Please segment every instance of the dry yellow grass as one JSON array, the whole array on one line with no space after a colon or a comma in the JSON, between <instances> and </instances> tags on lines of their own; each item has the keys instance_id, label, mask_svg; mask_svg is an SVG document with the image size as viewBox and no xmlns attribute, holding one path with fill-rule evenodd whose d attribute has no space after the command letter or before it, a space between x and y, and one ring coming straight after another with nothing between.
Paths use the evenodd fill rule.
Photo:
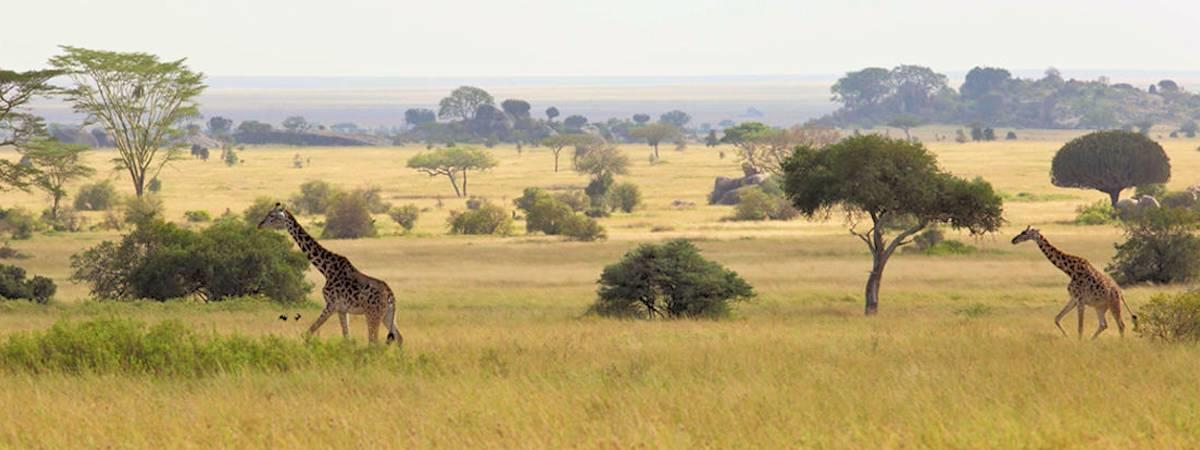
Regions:
<instances>
[{"instance_id":1,"label":"dry yellow grass","mask_svg":"<svg viewBox=\"0 0 1200 450\"><path fill-rule=\"evenodd\" d=\"M443 224L449 209L462 207L444 179L430 179L402 167L420 148L338 149L252 148L242 153L245 164L230 169L216 162L182 161L163 171L163 196L172 220L193 209L239 212L260 195L286 199L305 180L322 179L347 188L377 184L387 200L429 207L413 235L403 236L381 215L384 238L326 242L368 273L387 280L398 293L405 356L423 370L401 375L380 369L313 369L279 375L233 374L190 380L139 377L0 374L0 446L61 448L115 446L122 447L687 447L1007 448L1011 447L1194 448L1200 441L1196 349L1117 338L1114 328L1096 343L1060 338L1051 320L1064 301L1066 280L1031 245L1012 247L1007 239L1026 224L1038 225L1053 242L1102 266L1112 257L1117 229L1067 225L1076 206L1103 198L1101 193L1053 188L1048 181L1049 160L1069 133L1028 132L1039 139L979 144L930 143L945 168L964 176L983 176L1003 192L1053 195L1051 201L1006 203L1007 230L970 242L984 251L972 256L933 257L901 255L886 268L880 317L861 318L861 291L870 260L841 222L721 223L731 209L703 204L714 176L737 173L737 162L702 147L664 152L665 164L649 166L645 146L626 146L635 164L628 179L643 187L647 209L602 220L611 239L600 243L567 243L543 236L499 238L446 236ZM739 307L734 319L718 322L624 322L583 317L601 268L639 242L670 237L695 237L707 256L737 270L760 291L760 299ZM62 318L78 319L113 314L153 321L174 317L207 332L297 336L316 311L307 309L302 323L276 321L274 308L216 310L175 305L100 305L82 301L87 289L66 283L69 255L115 233L39 236L13 245L36 256L19 264L60 281L59 303L50 307L8 306L0 310L0 333L42 329ZM551 174L552 161L545 150L500 147L498 169L472 178L472 192L509 204L524 186L584 186L584 177L568 171ZM1200 168L1197 140L1166 140L1176 190L1193 183ZM1138 287L1127 292L1134 309L1154 294L1181 287ZM42 208L41 196L7 192L0 202ZM296 152L313 160L310 168L289 168ZM365 327L359 318L351 322L352 334L361 341ZM674 199L697 202L695 209L671 209ZM110 156L99 152L90 158L101 168ZM337 335L335 323L322 331L327 338Z\"/></svg>"}]
</instances>

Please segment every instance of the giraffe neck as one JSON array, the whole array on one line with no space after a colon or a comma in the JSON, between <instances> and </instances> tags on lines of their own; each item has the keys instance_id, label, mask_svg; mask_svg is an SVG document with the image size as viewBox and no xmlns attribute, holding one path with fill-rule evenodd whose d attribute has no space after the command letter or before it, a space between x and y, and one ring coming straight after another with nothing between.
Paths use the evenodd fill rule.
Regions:
<instances>
[{"instance_id":1,"label":"giraffe neck","mask_svg":"<svg viewBox=\"0 0 1200 450\"><path fill-rule=\"evenodd\" d=\"M340 256L328 250L322 246L308 233L304 229L290 212L285 211L288 218L287 225L287 229L289 233L298 246L312 264L324 275L328 278L330 274L335 272L337 268L335 263L341 259Z\"/></svg>"},{"instance_id":2,"label":"giraffe neck","mask_svg":"<svg viewBox=\"0 0 1200 450\"><path fill-rule=\"evenodd\" d=\"M1038 246L1050 262L1058 268L1069 275L1074 275L1077 269L1069 265L1069 261L1072 257L1054 246L1050 243L1044 237L1039 235L1035 240Z\"/></svg>"}]
</instances>

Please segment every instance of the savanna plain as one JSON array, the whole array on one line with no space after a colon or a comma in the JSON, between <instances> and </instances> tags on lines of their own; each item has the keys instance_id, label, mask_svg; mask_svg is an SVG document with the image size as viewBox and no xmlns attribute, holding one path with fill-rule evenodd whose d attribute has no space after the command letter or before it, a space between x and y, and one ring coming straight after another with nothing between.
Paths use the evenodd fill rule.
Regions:
<instances>
[{"instance_id":1,"label":"savanna plain","mask_svg":"<svg viewBox=\"0 0 1200 450\"><path fill-rule=\"evenodd\" d=\"M1066 301L1067 276L1055 269L1032 244L1012 246L1009 239L1028 224L1068 252L1090 258L1094 265L1105 266L1121 231L1115 227L1071 224L1076 207L1106 198L1103 193L1055 188L1049 182L1050 158L1074 133L1017 129L1020 140L962 144L936 141L953 130L919 129L918 133L945 169L959 176L984 178L1005 196L1006 225L999 233L976 238L949 232L948 235L980 248L972 255L929 256L899 253L886 267L880 311L876 317L862 317L862 294L871 258L840 216L787 222L722 222L733 207L706 205L713 178L741 172L731 148L663 149L661 162L650 165L647 147L623 145L633 162L628 176L645 194L645 208L601 220L609 239L586 244L520 232L510 238L447 235L445 223L450 210L464 208L444 178L429 178L404 166L424 146L349 148L247 147L233 168L216 161L177 160L160 175L167 219L182 223L184 210L240 213L258 196L286 199L305 181L320 179L347 189L370 185L381 187L385 201L428 208L412 232L403 233L386 216L377 217L381 237L357 240L324 240L326 247L349 257L361 271L389 282L397 297L403 348L367 348L362 316L351 316L352 344L343 343L335 320L327 323L316 340L325 344L303 344L301 333L320 310L319 286L324 281L314 269L308 275L318 288L304 307L242 301L215 305L191 301L107 303L88 300L87 287L69 282L70 256L101 241L119 238L112 230L38 236L12 245L33 256L16 264L55 279L61 288L51 305L0 302L0 340L43 331L58 323L117 317L145 322L177 321L199 335L270 337L298 345L333 345L357 356L331 362L278 367L244 367L200 375L40 371L0 366L0 447L80 448L78 447L327 448L1145 448L1200 447L1200 349L1140 339L1129 330L1122 340L1113 326L1095 342L1061 336L1052 318ZM705 256L736 271L757 289L755 300L739 304L730 319L659 321L606 320L586 314L601 270L641 242L693 238ZM567 169L554 173L552 157L544 148L492 148L501 165L471 178L470 191L509 207L524 187L583 188L586 178ZM1200 181L1198 139L1161 139L1174 169L1169 187L1178 190ZM40 194L0 193L0 203L41 211L47 201ZM1156 294L1187 287L1132 286L1125 291L1135 310ZM89 163L128 190L126 178L106 169L113 154L103 150L88 153ZM306 168L292 168L294 157L312 161ZM302 314L302 320L277 320L279 314ZM1096 328L1094 313L1086 315L1087 331ZM673 206L675 200L694 202L694 207Z\"/></svg>"}]
</instances>

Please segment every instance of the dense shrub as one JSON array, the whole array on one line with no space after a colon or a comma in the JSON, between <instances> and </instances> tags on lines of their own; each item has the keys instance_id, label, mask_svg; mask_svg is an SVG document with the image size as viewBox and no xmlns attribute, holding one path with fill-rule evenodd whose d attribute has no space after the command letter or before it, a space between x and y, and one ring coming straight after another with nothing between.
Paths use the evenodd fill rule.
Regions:
<instances>
[{"instance_id":1,"label":"dense shrub","mask_svg":"<svg viewBox=\"0 0 1200 450\"><path fill-rule=\"evenodd\" d=\"M56 292L56 284L48 278L40 276L35 276L31 279L26 279L26 271L19 267L8 265L0 265L0 300L15 300L19 299L28 300L43 304L47 303Z\"/></svg>"},{"instance_id":2,"label":"dense shrub","mask_svg":"<svg viewBox=\"0 0 1200 450\"><path fill-rule=\"evenodd\" d=\"M35 217L28 210L18 207L7 209L0 209L0 233L9 235L12 239L23 240L31 238L35 232L40 231L44 229L44 224Z\"/></svg>"},{"instance_id":3,"label":"dense shrub","mask_svg":"<svg viewBox=\"0 0 1200 450\"><path fill-rule=\"evenodd\" d=\"M570 240L583 241L592 241L606 239L606 234L605 229L594 219L583 215L573 214L562 225L561 230L561 234Z\"/></svg>"},{"instance_id":4,"label":"dense shrub","mask_svg":"<svg viewBox=\"0 0 1200 450\"><path fill-rule=\"evenodd\" d=\"M301 184L300 189L300 193L292 197L291 201L291 205L295 211L300 214L325 214L328 207L340 193L337 189L325 181L319 180L315 180Z\"/></svg>"},{"instance_id":5,"label":"dense shrub","mask_svg":"<svg viewBox=\"0 0 1200 450\"><path fill-rule=\"evenodd\" d=\"M114 187L110 181L103 181L96 183L82 186L74 199L74 206L76 210L85 211L101 211L110 209L116 205L118 198Z\"/></svg>"},{"instance_id":6,"label":"dense shrub","mask_svg":"<svg viewBox=\"0 0 1200 450\"><path fill-rule=\"evenodd\" d=\"M199 233L159 221L152 221L139 224L119 242L105 241L71 258L72 279L89 285L92 295L102 299L148 299L163 300L196 295L211 302L235 296L262 295L281 302L299 302L310 288L303 276L308 264L304 255L294 250L285 236L234 220L222 220Z\"/></svg>"},{"instance_id":7,"label":"dense shrub","mask_svg":"<svg viewBox=\"0 0 1200 450\"><path fill-rule=\"evenodd\" d=\"M745 221L778 220L789 220L795 218L798 213L791 204L782 196L769 195L758 187L749 187L738 190L739 202L735 207L735 213L732 220Z\"/></svg>"},{"instance_id":8,"label":"dense shrub","mask_svg":"<svg viewBox=\"0 0 1200 450\"><path fill-rule=\"evenodd\" d=\"M392 220L402 227L406 232L410 231L414 228L415 224L419 217L420 213L420 209L414 204L408 204L398 207L392 208L388 213Z\"/></svg>"},{"instance_id":9,"label":"dense shrub","mask_svg":"<svg viewBox=\"0 0 1200 450\"><path fill-rule=\"evenodd\" d=\"M922 254L934 256L974 254L979 250L974 247L956 240L946 240L944 234L940 228L933 227L925 230L914 237L912 245L908 246L903 249L904 253L909 253Z\"/></svg>"},{"instance_id":10,"label":"dense shrub","mask_svg":"<svg viewBox=\"0 0 1200 450\"><path fill-rule=\"evenodd\" d=\"M158 220L162 219L164 207L162 200L154 195L145 195L141 197L128 197L122 204L124 211L124 222L130 224L139 224Z\"/></svg>"},{"instance_id":11,"label":"dense shrub","mask_svg":"<svg viewBox=\"0 0 1200 450\"><path fill-rule=\"evenodd\" d=\"M273 373L316 367L335 366L356 367L384 364L400 369L405 367L399 352L388 352L383 346L365 346L341 339L324 340L314 339L300 340L275 336L251 337L194 331L179 320L165 320L150 326L131 319L112 317L79 322L60 321L44 331L9 333L0 344L0 367L6 371L22 371L34 374L100 374L193 377L221 374L237 374L252 370Z\"/></svg>"},{"instance_id":12,"label":"dense shrub","mask_svg":"<svg viewBox=\"0 0 1200 450\"><path fill-rule=\"evenodd\" d=\"M1095 203L1081 206L1076 209L1076 216L1074 223L1078 225L1102 225L1117 223L1117 217L1116 210L1111 206L1110 202L1104 201L1099 201Z\"/></svg>"},{"instance_id":13,"label":"dense shrub","mask_svg":"<svg viewBox=\"0 0 1200 450\"><path fill-rule=\"evenodd\" d=\"M1116 245L1117 253L1106 269L1120 285L1125 285L1144 282L1159 283L1181 283L1195 280L1200 273L1200 238L1194 235L1200 220L1200 213L1190 209L1164 208L1146 210L1141 214L1123 222L1126 241Z\"/></svg>"},{"instance_id":14,"label":"dense shrub","mask_svg":"<svg viewBox=\"0 0 1200 450\"><path fill-rule=\"evenodd\" d=\"M584 192L577 190L571 190L554 194L554 199L567 205L575 212L582 212L586 210L590 207L590 200Z\"/></svg>"},{"instance_id":15,"label":"dense shrub","mask_svg":"<svg viewBox=\"0 0 1200 450\"><path fill-rule=\"evenodd\" d=\"M632 183L626 182L615 184L610 190L608 201L611 211L621 210L626 213L631 212L642 204L642 195L638 186Z\"/></svg>"},{"instance_id":16,"label":"dense shrub","mask_svg":"<svg viewBox=\"0 0 1200 450\"><path fill-rule=\"evenodd\" d=\"M1183 191L1171 192L1167 193L1160 198L1160 203L1163 208L1181 208L1194 209L1200 206L1195 195L1189 192Z\"/></svg>"},{"instance_id":17,"label":"dense shrub","mask_svg":"<svg viewBox=\"0 0 1200 450\"><path fill-rule=\"evenodd\" d=\"M544 195L525 210L526 233L542 232L547 235L556 235L561 234L563 225L575 215L570 207L548 195Z\"/></svg>"},{"instance_id":18,"label":"dense shrub","mask_svg":"<svg viewBox=\"0 0 1200 450\"><path fill-rule=\"evenodd\" d=\"M376 236L377 234L367 201L365 197L356 192L337 196L326 209L325 224L322 234L323 238L346 239L351 239Z\"/></svg>"},{"instance_id":19,"label":"dense shrub","mask_svg":"<svg viewBox=\"0 0 1200 450\"><path fill-rule=\"evenodd\" d=\"M599 281L598 297L591 310L599 315L616 317L717 318L729 314L730 302L745 300L754 296L753 288L734 272L703 258L693 244L685 240L675 240L660 244L644 244L624 256L620 262L605 267Z\"/></svg>"},{"instance_id":20,"label":"dense shrub","mask_svg":"<svg viewBox=\"0 0 1200 450\"><path fill-rule=\"evenodd\" d=\"M351 194L361 196L371 214L387 214L391 208L391 204L383 201L381 188L377 186L370 186L353 191Z\"/></svg>"},{"instance_id":21,"label":"dense shrub","mask_svg":"<svg viewBox=\"0 0 1200 450\"><path fill-rule=\"evenodd\" d=\"M149 180L147 186L147 190L151 193L156 193L160 192L162 188L162 184L161 180L156 177Z\"/></svg>"},{"instance_id":22,"label":"dense shrub","mask_svg":"<svg viewBox=\"0 0 1200 450\"><path fill-rule=\"evenodd\" d=\"M499 206L491 203L483 203L476 209L464 211L451 211L448 222L451 234L498 235L506 236L512 234L512 219L509 213Z\"/></svg>"},{"instance_id":23,"label":"dense shrub","mask_svg":"<svg viewBox=\"0 0 1200 450\"><path fill-rule=\"evenodd\" d=\"M211 214L207 211L203 210L193 210L184 212L185 219L189 222L195 223L202 222L208 222L212 220Z\"/></svg>"},{"instance_id":24,"label":"dense shrub","mask_svg":"<svg viewBox=\"0 0 1200 450\"><path fill-rule=\"evenodd\" d=\"M67 207L63 207L58 210L57 214L52 214L50 209L43 210L40 220L52 230L62 232L76 232L83 231L87 223L87 219L72 208Z\"/></svg>"},{"instance_id":25,"label":"dense shrub","mask_svg":"<svg viewBox=\"0 0 1200 450\"><path fill-rule=\"evenodd\" d=\"M1141 308L1141 313L1135 324L1135 331L1141 336L1156 340L1167 342L1195 342L1200 341L1200 292L1193 291L1179 294L1160 294L1153 297L1149 303Z\"/></svg>"},{"instance_id":26,"label":"dense shrub","mask_svg":"<svg viewBox=\"0 0 1200 450\"><path fill-rule=\"evenodd\" d=\"M243 211L242 217L245 223L256 226L266 217L266 214L272 210L277 202L273 199L269 197L257 197L251 205Z\"/></svg>"},{"instance_id":27,"label":"dense shrub","mask_svg":"<svg viewBox=\"0 0 1200 450\"><path fill-rule=\"evenodd\" d=\"M1136 186L1135 190L1134 197L1139 197L1146 195L1160 199L1167 194L1167 190L1165 184L1159 183L1150 183Z\"/></svg>"}]
</instances>

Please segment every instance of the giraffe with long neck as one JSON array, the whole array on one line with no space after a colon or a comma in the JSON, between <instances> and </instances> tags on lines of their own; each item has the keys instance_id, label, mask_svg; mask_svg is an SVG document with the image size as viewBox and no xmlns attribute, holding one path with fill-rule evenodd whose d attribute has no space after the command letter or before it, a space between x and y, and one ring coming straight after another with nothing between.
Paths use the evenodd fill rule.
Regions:
<instances>
[{"instance_id":1,"label":"giraffe with long neck","mask_svg":"<svg viewBox=\"0 0 1200 450\"><path fill-rule=\"evenodd\" d=\"M1030 240L1034 241L1049 261L1072 279L1068 285L1069 301L1055 318L1055 324L1065 337L1066 333L1061 324L1061 319L1073 308L1077 310L1079 338L1083 336L1085 306L1090 306L1097 311L1099 326L1091 338L1096 339L1107 327L1106 313L1111 311L1117 323L1120 334L1124 335L1125 325L1122 318L1122 306L1128 308L1119 285L1106 274L1096 269L1084 258L1063 252L1053 245L1036 229L1029 227L1012 239L1014 245ZM1136 327L1138 317L1130 311Z\"/></svg>"},{"instance_id":2,"label":"giraffe with long neck","mask_svg":"<svg viewBox=\"0 0 1200 450\"><path fill-rule=\"evenodd\" d=\"M343 256L326 249L301 226L296 218L278 202L260 223L258 228L282 225L311 263L327 279L322 291L325 301L325 308L306 333L310 335L316 332L332 314L338 313L344 338L349 336L348 314L365 314L367 323L369 342L377 342L379 325L384 322L388 328L387 342L401 344L403 340L395 325L395 298L389 286L384 282L361 273Z\"/></svg>"}]
</instances>

